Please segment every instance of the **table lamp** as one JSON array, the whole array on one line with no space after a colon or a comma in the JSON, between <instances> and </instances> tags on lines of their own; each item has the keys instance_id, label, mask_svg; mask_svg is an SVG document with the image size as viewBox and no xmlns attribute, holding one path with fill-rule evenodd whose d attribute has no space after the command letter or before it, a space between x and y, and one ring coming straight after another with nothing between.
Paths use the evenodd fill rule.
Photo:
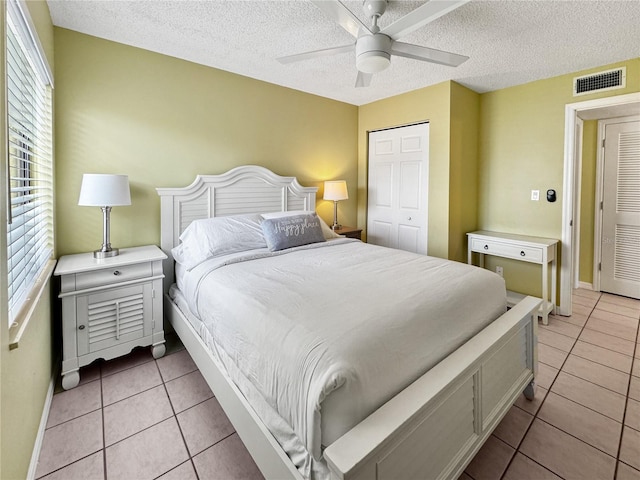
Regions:
<instances>
[{"instance_id":1,"label":"table lamp","mask_svg":"<svg viewBox=\"0 0 640 480\"><path fill-rule=\"evenodd\" d=\"M338 222L337 213L337 207L338 201L348 199L348 193L346 181L342 180L335 181L324 181L324 195L322 199L334 201L334 219L332 227L333 231L342 227Z\"/></svg>"},{"instance_id":2,"label":"table lamp","mask_svg":"<svg viewBox=\"0 0 640 480\"><path fill-rule=\"evenodd\" d=\"M118 249L112 248L110 242L110 214L112 206L124 206L131 205L128 175L97 174L84 174L79 198L78 205L83 206L97 206L101 207L103 214L103 241L102 248L93 252L94 258L101 259L117 256L119 253Z\"/></svg>"}]
</instances>

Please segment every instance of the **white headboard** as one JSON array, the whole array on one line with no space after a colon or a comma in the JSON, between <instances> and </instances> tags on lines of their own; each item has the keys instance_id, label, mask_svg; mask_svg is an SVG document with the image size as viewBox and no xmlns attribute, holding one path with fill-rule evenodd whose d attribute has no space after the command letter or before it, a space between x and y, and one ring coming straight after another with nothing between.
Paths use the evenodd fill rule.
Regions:
<instances>
[{"instance_id":1,"label":"white headboard","mask_svg":"<svg viewBox=\"0 0 640 480\"><path fill-rule=\"evenodd\" d=\"M219 175L198 175L190 186L179 188L156 188L161 200L161 248L169 257L165 264L165 287L170 286L173 281L173 261L170 250L179 243L179 236L193 220L231 215L296 210L315 210L317 187L302 187L295 177L286 177L280 176L263 167L251 165L238 167Z\"/></svg>"}]
</instances>

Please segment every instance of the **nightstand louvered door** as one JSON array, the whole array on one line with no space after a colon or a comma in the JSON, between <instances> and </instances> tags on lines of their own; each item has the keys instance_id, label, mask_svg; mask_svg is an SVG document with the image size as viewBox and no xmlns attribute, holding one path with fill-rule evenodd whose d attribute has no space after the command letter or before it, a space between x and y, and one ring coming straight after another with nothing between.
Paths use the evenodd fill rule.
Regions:
<instances>
[{"instance_id":1,"label":"nightstand louvered door","mask_svg":"<svg viewBox=\"0 0 640 480\"><path fill-rule=\"evenodd\" d=\"M152 324L149 319L152 311L151 301L153 293L151 283L121 288L102 293L78 296L76 300L77 304L78 326L79 331L77 338L79 355L83 355L111 347L116 342L127 342L151 335L151 328Z\"/></svg>"}]
</instances>

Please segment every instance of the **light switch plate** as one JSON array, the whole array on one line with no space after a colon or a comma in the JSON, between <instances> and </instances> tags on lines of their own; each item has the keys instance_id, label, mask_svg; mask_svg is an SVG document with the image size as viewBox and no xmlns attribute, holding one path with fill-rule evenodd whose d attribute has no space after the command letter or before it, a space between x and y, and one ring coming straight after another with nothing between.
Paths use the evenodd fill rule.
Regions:
<instances>
[{"instance_id":1,"label":"light switch plate","mask_svg":"<svg viewBox=\"0 0 640 480\"><path fill-rule=\"evenodd\" d=\"M539 190L532 190L531 193L531 200L534 201L539 201Z\"/></svg>"}]
</instances>

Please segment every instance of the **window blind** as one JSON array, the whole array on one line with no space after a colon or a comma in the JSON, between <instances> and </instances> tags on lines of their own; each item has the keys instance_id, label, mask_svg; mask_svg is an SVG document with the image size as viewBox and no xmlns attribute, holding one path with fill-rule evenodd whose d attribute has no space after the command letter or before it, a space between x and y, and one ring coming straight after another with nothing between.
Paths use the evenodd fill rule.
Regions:
<instances>
[{"instance_id":1,"label":"window blind","mask_svg":"<svg viewBox=\"0 0 640 480\"><path fill-rule=\"evenodd\" d=\"M49 75L43 75L42 59L28 20L18 2L12 0L7 3L7 34L6 43L8 154L9 204L7 236L8 290L9 324L13 322L53 253L53 194L52 135L52 89Z\"/></svg>"}]
</instances>

